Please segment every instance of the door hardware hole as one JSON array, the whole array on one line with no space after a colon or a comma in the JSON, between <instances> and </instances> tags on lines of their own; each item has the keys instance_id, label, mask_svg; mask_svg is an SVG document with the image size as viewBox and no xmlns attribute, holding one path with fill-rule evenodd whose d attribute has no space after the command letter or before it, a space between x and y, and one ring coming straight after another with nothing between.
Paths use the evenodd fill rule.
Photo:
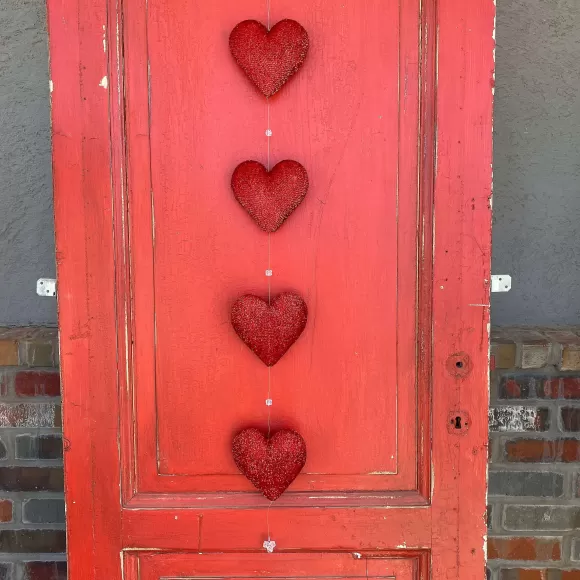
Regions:
<instances>
[{"instance_id":1,"label":"door hardware hole","mask_svg":"<svg viewBox=\"0 0 580 580\"><path fill-rule=\"evenodd\" d=\"M464 365L463 361L457 361L455 365L458 368L463 368Z\"/></svg>"},{"instance_id":2,"label":"door hardware hole","mask_svg":"<svg viewBox=\"0 0 580 580\"><path fill-rule=\"evenodd\" d=\"M466 411L456 410L449 414L447 419L448 421L448 432L452 434L462 435L468 431L471 420L469 415Z\"/></svg>"}]
</instances>

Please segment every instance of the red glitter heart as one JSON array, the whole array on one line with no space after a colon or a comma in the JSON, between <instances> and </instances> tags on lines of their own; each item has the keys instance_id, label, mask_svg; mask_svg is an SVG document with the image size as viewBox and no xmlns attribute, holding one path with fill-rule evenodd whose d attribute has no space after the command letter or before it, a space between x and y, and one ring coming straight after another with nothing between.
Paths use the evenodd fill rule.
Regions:
<instances>
[{"instance_id":1,"label":"red glitter heart","mask_svg":"<svg viewBox=\"0 0 580 580\"><path fill-rule=\"evenodd\" d=\"M268 367L275 365L297 339L305 328L307 317L307 309L306 304L300 296L290 293L282 293L269 303L256 295L245 295L236 300L232 307L231 314L231 320L235 331L247 345Z\"/></svg>"},{"instance_id":2,"label":"red glitter heart","mask_svg":"<svg viewBox=\"0 0 580 580\"><path fill-rule=\"evenodd\" d=\"M233 457L237 466L253 485L261 491L267 499L273 501L279 498L296 477L302 469L306 461L306 445L301 435L294 431L288 430L280 430L268 440L258 429L250 428L242 431L234 438L232 446Z\"/></svg>"},{"instance_id":3,"label":"red glitter heart","mask_svg":"<svg viewBox=\"0 0 580 580\"><path fill-rule=\"evenodd\" d=\"M306 170L300 163L290 160L285 160L278 163L269 173L261 163L254 161L246 161L237 166L232 176L231 186L236 198L261 229L267 232L275 232L303 200L308 190L308 176Z\"/></svg>"},{"instance_id":4,"label":"red glitter heart","mask_svg":"<svg viewBox=\"0 0 580 580\"><path fill-rule=\"evenodd\" d=\"M276 93L302 65L308 52L309 41L307 32L299 23L293 20L286 19L277 23L270 31L260 22L253 20L247 20L240 23L232 30L229 40L230 50L235 60L248 77L265 96L269 97Z\"/></svg>"}]
</instances>

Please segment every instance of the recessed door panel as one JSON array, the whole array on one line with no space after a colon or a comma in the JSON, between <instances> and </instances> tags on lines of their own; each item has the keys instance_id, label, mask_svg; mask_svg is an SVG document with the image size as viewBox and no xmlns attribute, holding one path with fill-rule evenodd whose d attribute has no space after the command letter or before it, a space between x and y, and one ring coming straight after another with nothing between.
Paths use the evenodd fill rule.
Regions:
<instances>
[{"instance_id":1,"label":"recessed door panel","mask_svg":"<svg viewBox=\"0 0 580 580\"><path fill-rule=\"evenodd\" d=\"M179 9L169 0L136 1L130 4L126 45L129 217L131 226L136 348L129 421L136 422L137 465L138 487L142 492L252 492L252 486L237 470L230 453L233 434L248 425L266 429L270 409L272 429L296 428L306 440L309 459L290 491L378 492L417 489L419 474L418 400L429 385L418 383L420 327L418 317L420 283L418 215L421 205L423 167L432 165L431 157L419 162L419 143L430 127L420 124L419 110L435 96L430 87L420 87L419 68L434 59L433 52L420 53L421 12L418 0L389 3L378 1L340 5L328 0L304 4L281 0L269 9L272 23L283 17L299 20L310 34L310 49L304 68L268 101L250 83L229 54L227 38L235 24L249 15L266 20L264 3L250 0L226 6L191 1ZM272 296L288 290L302 295L308 307L308 321L302 336L270 371L243 343L230 325L230 308L235 299L247 292L267 297L269 281ZM252 158L270 167L287 158L299 161L309 173L309 190L305 199L279 230L271 235L261 231L236 201L230 187L231 174L238 163Z\"/></svg>"},{"instance_id":2,"label":"recessed door panel","mask_svg":"<svg viewBox=\"0 0 580 580\"><path fill-rule=\"evenodd\" d=\"M152 554L134 555L128 552L124 557L125 570L127 580L194 580L198 578L208 578L256 580L266 578L274 580L298 579L303 580L321 580L325 578L343 578L353 580L420 580L419 572L427 573L424 558L418 556L406 558L376 554L347 553L239 554L206 555L186 554Z\"/></svg>"}]
</instances>

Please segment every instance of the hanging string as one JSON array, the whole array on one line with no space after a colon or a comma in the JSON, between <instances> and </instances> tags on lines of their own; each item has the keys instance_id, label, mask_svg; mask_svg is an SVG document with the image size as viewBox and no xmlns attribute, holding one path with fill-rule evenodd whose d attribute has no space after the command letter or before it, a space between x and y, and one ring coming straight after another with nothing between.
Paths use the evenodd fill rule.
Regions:
<instances>
[{"instance_id":1,"label":"hanging string","mask_svg":"<svg viewBox=\"0 0 580 580\"><path fill-rule=\"evenodd\" d=\"M266 130L267 142L267 170L270 171L270 137L272 136L272 132L270 126L270 104L269 97L266 97L267 109L267 126Z\"/></svg>"},{"instance_id":2,"label":"hanging string","mask_svg":"<svg viewBox=\"0 0 580 580\"><path fill-rule=\"evenodd\" d=\"M272 275L271 264L271 234L269 231L268 236L268 264L266 272L266 275L268 279L268 305L271 306L271 281L270 279Z\"/></svg>"},{"instance_id":3,"label":"hanging string","mask_svg":"<svg viewBox=\"0 0 580 580\"><path fill-rule=\"evenodd\" d=\"M276 546L276 542L273 540L271 540L270 532L269 519L269 511L271 506L273 502L271 500L270 503L267 509L267 527L268 533L267 537L268 539L263 542L263 546L265 550L269 553L273 553Z\"/></svg>"},{"instance_id":4,"label":"hanging string","mask_svg":"<svg viewBox=\"0 0 580 580\"><path fill-rule=\"evenodd\" d=\"M271 278L273 273L271 267L271 232L268 233L267 250L267 268L265 273L267 278L268 298L268 305L271 306ZM271 408L272 404L271 391L271 367L268 367L268 375L267 396L266 400L267 410L268 439L270 437L271 431ZM267 97L267 127L266 131L267 143L267 171L270 172L270 140L272 133L270 126L270 103ZM269 13L269 0L268 1L268 15Z\"/></svg>"},{"instance_id":5,"label":"hanging string","mask_svg":"<svg viewBox=\"0 0 580 580\"><path fill-rule=\"evenodd\" d=\"M271 507L273 502L271 500L270 502L267 509L267 537L268 541L271 541L270 530L270 522L269 518L270 510Z\"/></svg>"},{"instance_id":6,"label":"hanging string","mask_svg":"<svg viewBox=\"0 0 580 580\"><path fill-rule=\"evenodd\" d=\"M267 437L269 440L271 433L271 408L272 404L271 393L271 367L268 367L268 393L266 403L268 411L267 416Z\"/></svg>"},{"instance_id":7,"label":"hanging string","mask_svg":"<svg viewBox=\"0 0 580 580\"><path fill-rule=\"evenodd\" d=\"M271 367L268 365L267 394L266 404L267 408L267 437L269 440L271 433L271 408L273 402L271 396ZM270 172L270 139L272 135L272 131L270 125L270 101L268 97L266 99L266 112L267 124L266 128L267 146L267 171ZM269 231L268 236L268 245L267 268L266 273L268 289L268 305L271 306L271 279L272 275L271 262L271 234ZM270 529L270 522L269 518L272 501L268 505L266 516L267 522L267 541L262 545L268 553L273 553L276 544L275 541L271 540ZM267 10L267 29L270 30L270 0L266 0Z\"/></svg>"},{"instance_id":8,"label":"hanging string","mask_svg":"<svg viewBox=\"0 0 580 580\"><path fill-rule=\"evenodd\" d=\"M268 232L268 255L266 275L268 279L268 305L272 304L271 303L271 281L270 279L272 275L271 264L271 234L272 233ZM266 131L267 143L267 171L270 172L270 139L272 135L272 132L270 128L270 105L269 98L267 98L267 127Z\"/></svg>"},{"instance_id":9,"label":"hanging string","mask_svg":"<svg viewBox=\"0 0 580 580\"><path fill-rule=\"evenodd\" d=\"M272 135L272 131L270 125L270 101L268 97L266 99L266 117L267 121L266 126L267 148L267 171L270 172L270 139ZM268 439L270 437L271 431L271 408L272 404L271 391L271 368L268 366L268 374L267 397L266 401L267 411ZM268 236L268 246L267 267L266 272L268 291L268 305L271 306L271 279L272 275L271 262L271 234L269 231ZM267 16L267 29L270 30L270 4L271 0L266 0ZM270 540L268 531L268 540Z\"/></svg>"}]
</instances>

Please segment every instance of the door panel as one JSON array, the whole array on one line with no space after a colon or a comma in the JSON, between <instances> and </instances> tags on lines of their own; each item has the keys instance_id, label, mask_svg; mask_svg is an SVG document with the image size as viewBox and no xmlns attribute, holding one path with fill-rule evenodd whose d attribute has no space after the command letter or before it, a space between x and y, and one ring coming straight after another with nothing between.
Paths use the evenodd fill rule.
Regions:
<instances>
[{"instance_id":1,"label":"door panel","mask_svg":"<svg viewBox=\"0 0 580 580\"><path fill-rule=\"evenodd\" d=\"M265 16L263 0L239 2L226 15L212 3L191 2L178 11L166 0L149 1L148 26L152 188L155 213L154 294L158 471L160 475L225 476L220 490L251 489L231 461L231 441L235 431L245 424L266 425L268 372L238 338L229 324L229 307L240 294L251 292L267 296L266 268L273 267L272 293L293 289L306 299L310 322L299 341L271 371L273 428L296 427L308 442L308 464L294 489L316 489L320 479L397 472L397 367L396 363L397 279L398 55L398 10L396 4L373 0L360 9L351 4L338 11L333 0L311 2L307 8L290 1L274 2L271 19L296 18L308 29L312 44L305 67L269 104L269 126L265 100L247 81L231 57L225 38L233 27L248 14ZM252 158L266 164L269 141L271 166L286 158L299 160L311 175L308 196L281 229L270 237L258 229L232 197L228 182L237 163ZM401 194L412 216L417 196L416 188ZM412 27L418 40L418 5L415 1L414 18L402 24ZM414 291L403 296L401 307L414 310ZM356 444L362 430L378 434L363 445ZM189 22L204 21L193 44ZM369 20L375 24L361 44L361 31ZM417 256L412 255L406 269L413 271ZM407 169L416 174L416 163L411 158ZM414 391L412 378L401 390ZM138 237L148 230L135 223ZM264 134L267 126L274 132L270 140ZM413 349L412 335L403 348ZM149 193L132 190L132 197ZM339 490L345 483L327 486Z\"/></svg>"},{"instance_id":2,"label":"door panel","mask_svg":"<svg viewBox=\"0 0 580 580\"><path fill-rule=\"evenodd\" d=\"M312 41L305 68L267 105L234 64L225 39L243 15L264 13L262 0L238 1L225 11L213 4L193 2L179 8L169 0L133 1L126 8L125 62L127 152L131 265L134 357L127 421L136 428L126 445L135 445L133 467L139 492L241 492L256 495L250 483L238 472L231 458L231 437L244 426L266 426L268 381L273 396L272 428L296 428L308 443L308 463L292 487L293 492L417 490L418 468L418 391L427 387L417 382L419 346L417 221L422 191L417 142L432 129L419 123L421 99L433 99L432 88L421 94L418 81L421 20L418 0L405 0L400 6L378 0L336 9L336 2L326 0L300 5L286 0L272 3L271 18L297 18L308 30ZM250 292L266 296L268 259L273 271L272 292L295 290L307 301L310 322L296 344L269 374L235 334L229 322L229 307L239 295ZM257 229L232 196L228 182L237 163L249 158L273 164L289 157L300 161L310 173L309 195L284 226L271 237ZM192 39L191 22L204 22ZM269 143L264 133L269 121L273 135ZM427 51L421 58L432 63L435 55Z\"/></svg>"},{"instance_id":3,"label":"door panel","mask_svg":"<svg viewBox=\"0 0 580 580\"><path fill-rule=\"evenodd\" d=\"M418 580L421 574L426 572L419 557L402 558L356 553L264 554L224 554L216 556L205 556L186 554L154 554L146 553L138 556L125 555L124 562L125 572L132 571L126 576L126 580L193 580L197 578L211 578L256 580L260 578L270 578L274 580L296 579L309 580L328 578L348 578L354 580Z\"/></svg>"}]
</instances>

